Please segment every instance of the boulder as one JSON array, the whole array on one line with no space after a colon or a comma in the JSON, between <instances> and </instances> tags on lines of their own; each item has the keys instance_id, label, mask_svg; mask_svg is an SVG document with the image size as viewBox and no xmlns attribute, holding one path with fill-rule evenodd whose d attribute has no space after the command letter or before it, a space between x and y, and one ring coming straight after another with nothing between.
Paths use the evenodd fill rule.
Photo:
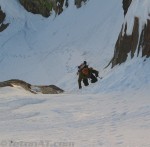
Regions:
<instances>
[{"instance_id":1,"label":"boulder","mask_svg":"<svg viewBox=\"0 0 150 147\"><path fill-rule=\"evenodd\" d=\"M40 93L45 94L57 94L62 93L65 91L63 90L58 87L54 85L32 85L24 81L16 79L13 79L11 80L0 82L0 88L10 86L10 87L14 87L18 86L21 87L26 90L32 93L36 94Z\"/></svg>"}]
</instances>

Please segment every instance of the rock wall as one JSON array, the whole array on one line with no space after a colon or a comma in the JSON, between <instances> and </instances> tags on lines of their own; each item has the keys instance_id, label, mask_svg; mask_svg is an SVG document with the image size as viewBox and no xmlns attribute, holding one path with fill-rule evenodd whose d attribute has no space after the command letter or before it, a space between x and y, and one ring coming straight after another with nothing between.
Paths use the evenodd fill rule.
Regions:
<instances>
[{"instance_id":1,"label":"rock wall","mask_svg":"<svg viewBox=\"0 0 150 147\"><path fill-rule=\"evenodd\" d=\"M118 64L120 64L126 61L127 58L130 52L131 58L135 57L134 56L135 52L137 48L139 36L139 19L136 17L134 20L134 24L133 31L131 35L127 35L126 33L127 29L127 25L126 23L124 30L122 26L122 29L119 35L118 39L116 43L115 48L114 56L112 60L112 67L113 67Z\"/></svg>"},{"instance_id":2,"label":"rock wall","mask_svg":"<svg viewBox=\"0 0 150 147\"><path fill-rule=\"evenodd\" d=\"M50 16L50 11L51 13L53 5L52 1L48 0L19 0L22 5L23 5L26 10L35 14L40 14L46 17Z\"/></svg>"},{"instance_id":3,"label":"rock wall","mask_svg":"<svg viewBox=\"0 0 150 147\"><path fill-rule=\"evenodd\" d=\"M69 0L19 0L22 5L23 5L26 10L32 13L36 14L40 14L45 17L49 17L50 16L52 11L54 11L56 15L58 15L62 13L63 12L63 8L66 7L66 9L69 5ZM83 2L85 3L88 0L74 0L74 2L77 8L80 8L81 7Z\"/></svg>"},{"instance_id":4,"label":"rock wall","mask_svg":"<svg viewBox=\"0 0 150 147\"><path fill-rule=\"evenodd\" d=\"M115 48L114 55L112 59L108 65L111 63L112 63L112 67L113 67L118 64L125 62L128 56L131 56L132 59L135 55L135 51L136 52L136 56L138 56L142 54L142 57L150 57L150 20L148 19L144 26L141 33L140 31L139 33L139 25L140 21L138 17L135 17L134 19L134 23L133 30L131 35L127 35L127 24L123 24L121 31L118 37L118 39L116 43ZM130 0L126 0L126 2L129 1L127 2L131 3ZM126 15L127 10L127 8L124 12L125 12ZM122 1L125 2L125 0ZM138 53L142 52L141 53L141 54Z\"/></svg>"},{"instance_id":5,"label":"rock wall","mask_svg":"<svg viewBox=\"0 0 150 147\"><path fill-rule=\"evenodd\" d=\"M147 25L146 23L142 31L140 38L140 40L138 48L138 55L141 50L142 54L142 58L143 56L150 57L150 20L147 20Z\"/></svg>"},{"instance_id":6,"label":"rock wall","mask_svg":"<svg viewBox=\"0 0 150 147\"><path fill-rule=\"evenodd\" d=\"M131 58L133 58L135 54L136 50L138 54L137 55L138 57L140 52L142 53L142 57L150 57L150 20L147 20L147 22L144 27L141 33L139 33L139 18L136 17L134 21L134 25L132 34L130 35L126 35L127 25L125 26L125 30L122 29L119 36L115 46L115 49L113 58L111 62L113 67L118 64L125 62L129 54L130 56L131 54ZM123 34L122 36L123 32L125 32L124 35Z\"/></svg>"},{"instance_id":7,"label":"rock wall","mask_svg":"<svg viewBox=\"0 0 150 147\"><path fill-rule=\"evenodd\" d=\"M1 9L0 7L0 32L1 32L7 28L9 24L7 22L5 25L4 21L6 16L5 14Z\"/></svg>"},{"instance_id":8,"label":"rock wall","mask_svg":"<svg viewBox=\"0 0 150 147\"><path fill-rule=\"evenodd\" d=\"M123 4L124 15L126 15L127 12L130 5L132 1L133 0L123 0L122 4Z\"/></svg>"}]
</instances>

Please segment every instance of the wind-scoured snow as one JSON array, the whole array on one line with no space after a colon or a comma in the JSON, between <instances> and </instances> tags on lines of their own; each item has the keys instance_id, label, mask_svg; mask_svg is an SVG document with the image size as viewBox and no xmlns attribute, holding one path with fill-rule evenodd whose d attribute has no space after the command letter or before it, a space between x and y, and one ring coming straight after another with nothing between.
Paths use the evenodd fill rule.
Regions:
<instances>
[{"instance_id":1,"label":"wind-scoured snow","mask_svg":"<svg viewBox=\"0 0 150 147\"><path fill-rule=\"evenodd\" d=\"M54 13L49 18L45 18L39 15L35 15L28 12L18 3L18 0L0 0L1 9L6 13L6 22L10 23L7 29L0 33L0 81L12 79L20 79L35 85L49 85L54 84L65 90L65 94L55 95L35 95L23 90L21 87L10 87L0 88L0 147L21 147L26 145L36 147L57 147L129 147L149 147L150 143L149 139L150 133L150 101L149 97L150 81L150 59L135 57L120 65L116 66L112 69L108 68L104 69L114 55L114 47L124 21L128 21L129 31L133 27L129 20L134 16L139 16L145 21L148 17L146 12L149 12L149 8L150 4L148 0L143 1L137 0L133 0L128 13L124 19L121 0L90 0L78 10L73 4L73 1L69 1L70 5L62 14L56 17ZM99 75L102 79L99 78L97 83L91 84L87 87L82 86L82 90L78 90L78 85L77 66L86 59L90 67L91 66L99 71ZM129 15L132 11L134 15ZM142 11L143 7L145 11Z\"/></svg>"}]
</instances>

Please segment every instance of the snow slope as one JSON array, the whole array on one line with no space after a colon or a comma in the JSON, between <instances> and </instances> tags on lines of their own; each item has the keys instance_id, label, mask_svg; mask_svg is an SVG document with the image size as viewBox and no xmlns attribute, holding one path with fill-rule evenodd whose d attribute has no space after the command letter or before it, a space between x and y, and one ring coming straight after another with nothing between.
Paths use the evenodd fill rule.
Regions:
<instances>
[{"instance_id":1,"label":"snow slope","mask_svg":"<svg viewBox=\"0 0 150 147\"><path fill-rule=\"evenodd\" d=\"M12 146L19 147L25 147L20 143L28 143L27 147L31 147L34 142L34 147L40 147L42 143L44 147L46 147L48 141L48 147L54 147L56 146L61 147L60 143L65 143L67 147L150 147L149 135L150 137L150 117L149 92L148 94L149 88L145 88L138 91L110 92L106 93L94 94L72 94L50 95L33 95L26 93L20 89L15 90L11 88L5 88L0 91L0 145L6 147Z\"/></svg>"},{"instance_id":2,"label":"snow slope","mask_svg":"<svg viewBox=\"0 0 150 147\"><path fill-rule=\"evenodd\" d=\"M119 0L114 0L111 4L109 0L104 1L102 0L89 1L83 8L79 9L72 5L62 14L58 17L53 16L48 19L42 17L38 15L33 15L27 12L20 6L16 0L8 1L10 0L1 0L1 5L2 9L7 15L6 21L11 23L10 24L9 28L5 31L1 33L0 40L1 40L0 45L0 66L2 67L0 80L6 80L14 78L18 78L26 81L33 84L57 84L57 82L64 81L67 77L69 83L70 77L75 84L76 80L76 73L78 65L85 60L87 60L90 66L93 66L99 70L103 70L103 69L108 63L112 57L115 43L117 37L120 30L123 19L123 15L121 3Z\"/></svg>"},{"instance_id":3,"label":"snow slope","mask_svg":"<svg viewBox=\"0 0 150 147\"><path fill-rule=\"evenodd\" d=\"M10 23L9 27L0 34L0 81L16 78L23 80L32 84L54 84L67 91L63 94L59 95L34 95L27 92L19 87L13 88L0 88L0 147L22 147L26 146L41 147L63 147L61 146L73 147L149 147L150 143L149 139L150 133L150 101L149 97L150 81L150 68L149 70L150 59L138 58L130 59L125 63L112 69L103 69L111 59L113 55L115 43L121 28L124 19L122 7L122 1L118 0L91 0L80 9L76 9L73 5L73 1L70 0L71 6L67 9L58 17L53 16L47 19L39 15L34 15L25 11L22 6L19 5L17 0L0 0L1 9L7 14L6 22ZM95 83L83 88L82 90L78 90L77 79L77 66L85 60L92 66L100 71L100 75L104 78ZM130 12L137 9L132 4ZM141 4L139 0L134 0L137 4Z\"/></svg>"}]
</instances>

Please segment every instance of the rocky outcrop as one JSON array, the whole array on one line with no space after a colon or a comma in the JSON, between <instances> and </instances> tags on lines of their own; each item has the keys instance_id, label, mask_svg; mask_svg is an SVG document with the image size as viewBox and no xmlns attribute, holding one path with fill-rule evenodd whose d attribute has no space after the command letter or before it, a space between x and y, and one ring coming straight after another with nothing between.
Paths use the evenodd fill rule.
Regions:
<instances>
[{"instance_id":1,"label":"rocky outcrop","mask_svg":"<svg viewBox=\"0 0 150 147\"><path fill-rule=\"evenodd\" d=\"M31 85L31 91L36 93L49 94L59 94L64 92L64 90L63 90L58 87L54 85Z\"/></svg>"},{"instance_id":2,"label":"rocky outcrop","mask_svg":"<svg viewBox=\"0 0 150 147\"><path fill-rule=\"evenodd\" d=\"M142 54L142 58L143 56L150 57L150 20L147 20L147 22L144 27L140 36L140 40L138 48L138 55L141 50Z\"/></svg>"},{"instance_id":3,"label":"rocky outcrop","mask_svg":"<svg viewBox=\"0 0 150 147\"><path fill-rule=\"evenodd\" d=\"M52 4L53 5L51 1L47 0L19 0L22 5L23 5L26 10L35 14L40 14L46 17L47 17L49 16L51 11L52 11L52 6L53 8Z\"/></svg>"},{"instance_id":4,"label":"rocky outcrop","mask_svg":"<svg viewBox=\"0 0 150 147\"><path fill-rule=\"evenodd\" d=\"M1 32L7 28L9 24L7 22L5 25L4 21L6 16L5 13L1 10L1 6L0 8L0 32Z\"/></svg>"},{"instance_id":5,"label":"rocky outcrop","mask_svg":"<svg viewBox=\"0 0 150 147\"><path fill-rule=\"evenodd\" d=\"M68 4L68 0L19 0L22 5L23 5L26 10L32 13L36 14L40 14L45 17L49 17L50 16L52 11L54 11L56 14L57 15L61 14L63 11L63 7L65 7L63 6L68 7L69 3Z\"/></svg>"},{"instance_id":6,"label":"rocky outcrop","mask_svg":"<svg viewBox=\"0 0 150 147\"><path fill-rule=\"evenodd\" d=\"M77 8L79 8L83 5L81 4L84 3L88 0L75 0L75 4Z\"/></svg>"},{"instance_id":7,"label":"rocky outcrop","mask_svg":"<svg viewBox=\"0 0 150 147\"><path fill-rule=\"evenodd\" d=\"M0 82L0 88L9 86L12 87L18 86L21 87L26 90L32 93L36 94L40 93L45 94L57 94L62 93L65 91L63 90L58 87L54 85L32 85L28 83L27 83L24 81L16 79L11 79L13 80L3 81L5 82Z\"/></svg>"},{"instance_id":8,"label":"rocky outcrop","mask_svg":"<svg viewBox=\"0 0 150 147\"><path fill-rule=\"evenodd\" d=\"M127 34L128 25L129 26L131 27L129 23L132 23L127 21L122 25L122 28L117 41L115 47L114 55L112 59L108 65L108 67L111 63L113 68L116 64L120 64L126 61L126 60L129 55L132 59L136 54L136 56L149 57L150 57L150 19L145 20L145 25L143 26L140 25L143 24L143 20L140 19L142 19L139 15L139 18L135 16L138 16L135 14L134 13L134 23L131 35ZM132 1L133 0L123 0L123 6L125 15L126 14L129 7ZM146 7L141 7L135 6L135 9L141 8L141 10L145 8ZM130 15L130 12L128 12L128 15ZM148 14L149 15L150 17L150 14ZM141 4L140 2L139 4ZM146 18L142 18L144 19Z\"/></svg>"},{"instance_id":9,"label":"rocky outcrop","mask_svg":"<svg viewBox=\"0 0 150 147\"><path fill-rule=\"evenodd\" d=\"M127 24L126 24L124 29L122 26L122 29L119 35L118 39L116 43L115 48L114 56L112 60L112 67L113 67L118 64L120 64L126 61L127 58L129 53L131 52L131 58L135 57L134 56L135 51L137 47L139 35L139 19L137 18L135 18L134 23L133 31L131 35L127 35L126 33L127 29Z\"/></svg>"},{"instance_id":10,"label":"rocky outcrop","mask_svg":"<svg viewBox=\"0 0 150 147\"><path fill-rule=\"evenodd\" d=\"M123 0L122 5L123 3L124 16L125 16L132 1L133 0Z\"/></svg>"},{"instance_id":11,"label":"rocky outcrop","mask_svg":"<svg viewBox=\"0 0 150 147\"><path fill-rule=\"evenodd\" d=\"M53 10L57 16L58 15L62 13L63 12L63 8L66 7L66 9L69 5L69 0L19 0L22 5L23 5L26 10L32 13L36 14L40 14L45 17L49 17L51 14ZM84 3L88 0L74 0L74 2L77 8L79 8L83 5L81 4Z\"/></svg>"},{"instance_id":12,"label":"rocky outcrop","mask_svg":"<svg viewBox=\"0 0 150 147\"><path fill-rule=\"evenodd\" d=\"M127 23L123 29L123 26L117 41L115 47L114 55L111 61L113 67L118 64L120 64L126 61L127 57L130 55L132 59L135 55L135 52L137 52L136 56L137 55L138 57L140 52L141 52L143 58L143 56L150 57L150 20L147 20L147 22L144 27L142 31L143 32L139 32L139 18L135 17L134 22L133 30L131 35L127 35Z\"/></svg>"}]
</instances>

